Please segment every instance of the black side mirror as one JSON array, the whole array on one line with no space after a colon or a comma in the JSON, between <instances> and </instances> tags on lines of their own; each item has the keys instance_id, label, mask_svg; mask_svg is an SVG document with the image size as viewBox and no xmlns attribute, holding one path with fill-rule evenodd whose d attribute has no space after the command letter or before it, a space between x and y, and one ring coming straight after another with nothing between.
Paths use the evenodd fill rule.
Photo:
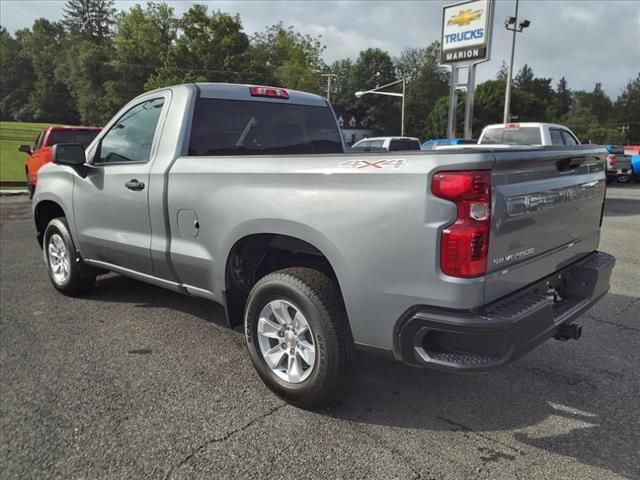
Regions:
<instances>
[{"instance_id":1,"label":"black side mirror","mask_svg":"<svg viewBox=\"0 0 640 480\"><path fill-rule=\"evenodd\" d=\"M58 144L53 146L52 153L52 160L54 164L66 165L75 167L83 165L86 163L86 159L84 147L79 144L68 143L66 144Z\"/></svg>"},{"instance_id":2,"label":"black side mirror","mask_svg":"<svg viewBox=\"0 0 640 480\"><path fill-rule=\"evenodd\" d=\"M30 145L26 145L22 144L24 145L19 145L18 151L21 152L28 153L26 154L31 154L32 152Z\"/></svg>"}]
</instances>

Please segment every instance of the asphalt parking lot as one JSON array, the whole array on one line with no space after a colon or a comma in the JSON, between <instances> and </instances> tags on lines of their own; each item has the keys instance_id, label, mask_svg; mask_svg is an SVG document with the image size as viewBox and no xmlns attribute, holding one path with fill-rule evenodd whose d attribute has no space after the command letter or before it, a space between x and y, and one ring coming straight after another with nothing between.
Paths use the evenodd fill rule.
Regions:
<instances>
[{"instance_id":1,"label":"asphalt parking lot","mask_svg":"<svg viewBox=\"0 0 640 480\"><path fill-rule=\"evenodd\" d=\"M28 201L25 196L0 198L0 478L5 479L52 478L195 478L494 479L589 479L640 478L640 186L610 186L600 248L618 257L609 295L583 318L583 338L577 342L548 342L503 370L481 376L460 376L419 370L364 356L351 394L341 405L315 414L289 406L269 392L253 371L240 332L222 328L222 307L113 275L100 278L93 293L81 299L69 299L57 293L50 284L34 234Z\"/></svg>"}]
</instances>

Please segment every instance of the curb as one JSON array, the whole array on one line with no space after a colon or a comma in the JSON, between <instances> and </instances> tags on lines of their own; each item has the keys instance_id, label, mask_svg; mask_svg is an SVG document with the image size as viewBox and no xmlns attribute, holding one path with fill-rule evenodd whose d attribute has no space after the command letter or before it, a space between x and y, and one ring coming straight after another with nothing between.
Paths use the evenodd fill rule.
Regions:
<instances>
[{"instance_id":1,"label":"curb","mask_svg":"<svg viewBox=\"0 0 640 480\"><path fill-rule=\"evenodd\" d=\"M27 190L6 189L5 189L0 189L0 196L6 196L21 195L25 195L28 193Z\"/></svg>"}]
</instances>

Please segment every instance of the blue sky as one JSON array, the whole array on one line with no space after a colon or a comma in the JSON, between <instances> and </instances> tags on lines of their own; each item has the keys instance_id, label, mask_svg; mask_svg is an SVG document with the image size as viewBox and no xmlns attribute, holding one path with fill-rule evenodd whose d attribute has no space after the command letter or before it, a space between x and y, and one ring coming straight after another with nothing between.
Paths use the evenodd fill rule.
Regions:
<instances>
[{"instance_id":1,"label":"blue sky","mask_svg":"<svg viewBox=\"0 0 640 480\"><path fill-rule=\"evenodd\" d=\"M583 1L577 0L521 0L519 18L531 20L531 27L518 37L515 64L517 69L528 62L536 75L553 78L555 84L562 75L567 77L570 88L592 90L596 81L601 81L605 90L613 98L617 97L629 80L634 79L640 71L640 0ZM454 2L438 0L420 1L248 1L201 1L211 9L240 14L246 32L251 33L280 21L305 33L322 36L322 42L327 46L324 57L326 62L348 57L355 58L360 50L370 47L379 47L397 56L404 48L425 46L439 38L442 6ZM0 23L11 32L31 25L37 17L60 20L65 2L56 0L0 0ZM478 66L478 82L493 77L503 61L508 58L510 35L503 27L504 16L513 15L515 0L498 0L496 4L492 60ZM187 10L194 1L167 1L178 15ZM132 1L116 1L116 9L126 9L138 2Z\"/></svg>"}]
</instances>

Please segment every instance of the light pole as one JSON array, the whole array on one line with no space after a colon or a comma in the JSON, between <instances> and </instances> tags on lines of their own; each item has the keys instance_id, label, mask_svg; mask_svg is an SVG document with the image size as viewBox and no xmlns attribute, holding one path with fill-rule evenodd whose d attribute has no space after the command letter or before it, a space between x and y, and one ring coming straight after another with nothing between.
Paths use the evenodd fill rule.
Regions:
<instances>
[{"instance_id":1,"label":"light pole","mask_svg":"<svg viewBox=\"0 0 640 480\"><path fill-rule=\"evenodd\" d=\"M365 91L358 91L354 94L358 99L367 94L384 95L398 97L402 97L401 116L401 136L404 136L404 128L405 106L405 100L406 78L404 77L401 79L373 89ZM398 83L402 83L402 93L379 91L385 88L398 84Z\"/></svg>"},{"instance_id":2,"label":"light pole","mask_svg":"<svg viewBox=\"0 0 640 480\"><path fill-rule=\"evenodd\" d=\"M330 103L331 86L333 78L337 78L337 75L332 73L323 73L325 74L320 74L321 77L327 77L327 99Z\"/></svg>"},{"instance_id":3,"label":"light pole","mask_svg":"<svg viewBox=\"0 0 640 480\"><path fill-rule=\"evenodd\" d=\"M513 33L509 66L505 97L505 103L503 119L503 123L508 123L510 120L510 105L512 81L514 57L516 38L516 34L521 32L530 26L530 21L526 20L521 21L516 27L517 20L519 0L516 0L515 12L515 16L505 18L505 28Z\"/></svg>"}]
</instances>

